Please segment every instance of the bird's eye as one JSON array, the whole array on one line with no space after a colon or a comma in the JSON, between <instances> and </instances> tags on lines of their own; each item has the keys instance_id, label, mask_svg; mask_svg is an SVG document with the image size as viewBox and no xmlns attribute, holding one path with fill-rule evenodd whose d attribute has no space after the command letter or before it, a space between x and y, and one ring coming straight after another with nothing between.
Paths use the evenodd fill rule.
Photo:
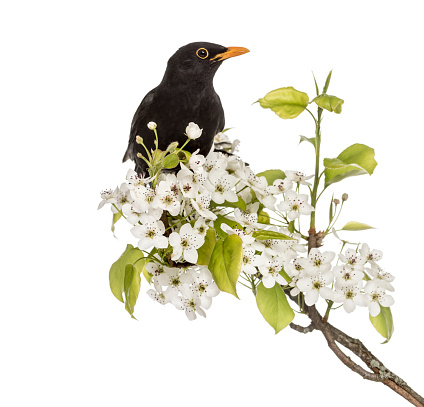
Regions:
<instances>
[{"instance_id":1,"label":"bird's eye","mask_svg":"<svg viewBox=\"0 0 424 407\"><path fill-rule=\"evenodd\" d=\"M196 51L196 55L201 59L203 59L207 58L209 54L207 50L208 49L202 48L201 48Z\"/></svg>"}]
</instances>

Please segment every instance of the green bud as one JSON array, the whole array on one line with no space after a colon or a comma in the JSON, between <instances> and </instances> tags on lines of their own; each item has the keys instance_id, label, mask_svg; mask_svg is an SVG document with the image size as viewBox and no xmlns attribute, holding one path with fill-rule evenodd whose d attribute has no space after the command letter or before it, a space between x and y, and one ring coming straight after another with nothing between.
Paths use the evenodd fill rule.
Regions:
<instances>
[{"instance_id":1,"label":"green bud","mask_svg":"<svg viewBox=\"0 0 424 407\"><path fill-rule=\"evenodd\" d=\"M136 143L141 144L143 144L143 138L141 136L137 135L136 138Z\"/></svg>"}]
</instances>

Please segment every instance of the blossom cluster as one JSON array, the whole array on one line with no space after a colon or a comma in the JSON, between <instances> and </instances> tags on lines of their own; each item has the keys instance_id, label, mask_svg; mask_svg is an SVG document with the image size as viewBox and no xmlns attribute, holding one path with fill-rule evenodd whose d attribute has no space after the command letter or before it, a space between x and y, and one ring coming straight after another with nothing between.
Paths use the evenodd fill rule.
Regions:
<instances>
[{"instance_id":1,"label":"blossom cluster","mask_svg":"<svg viewBox=\"0 0 424 407\"><path fill-rule=\"evenodd\" d=\"M148 290L147 294L153 299L163 305L171 302L178 310L184 310L187 317L191 320L197 319L196 313L206 318L205 309L208 310L212 303L212 298L219 294L220 291L213 280L210 272L206 266L195 266L184 269L176 267L168 267L161 264L157 258L158 262L151 262L146 265L147 272L152 275L151 281L154 285L154 289Z\"/></svg>"},{"instance_id":2,"label":"blossom cluster","mask_svg":"<svg viewBox=\"0 0 424 407\"><path fill-rule=\"evenodd\" d=\"M172 172L165 172L146 178L132 170L128 171L125 183L115 189L102 192L99 208L109 203L114 214L120 213L130 224L133 236L138 239L138 248L145 253L148 261L146 268L154 288L147 291L150 297L162 304L171 303L178 309L184 310L189 319L195 319L197 314L203 316L219 290L207 266L198 266L198 251L204 244L208 229L212 228L216 233L237 234L242 240L242 261L241 272L254 286L262 282L267 289L277 284L291 289L291 294L296 295L303 292L306 305L314 305L320 296L326 300L341 303L347 312L352 312L357 306L368 306L371 316L378 315L381 306L390 306L394 299L385 292L394 290L391 284L393 276L383 271L377 263L382 258L382 253L363 244L359 252L351 249L339 255L340 264L333 267L332 262L336 256L334 252L321 252L314 248L304 257L300 257L307 252L307 245L300 232L294 228L294 221L302 216L309 216L314 209L308 202L308 195L299 193L300 186L309 187L308 179L313 178L297 171L285 171L282 177L269 179L258 175L234 153L239 141L231 142L225 133L219 133L215 138L215 148L206 156L194 152ZM193 122L186 129L188 138L198 138L202 131ZM270 238L258 237L258 231L268 232ZM148 124L155 130L156 125Z\"/></svg>"},{"instance_id":3,"label":"blossom cluster","mask_svg":"<svg viewBox=\"0 0 424 407\"><path fill-rule=\"evenodd\" d=\"M364 306L368 307L370 315L374 317L380 313L380 306L388 307L394 304L394 298L386 292L395 290L391 283L395 278L389 273L384 271L377 263L382 257L383 253L379 250L371 250L365 242L359 251L348 249L338 256L341 264L332 267L331 263L336 253L327 251L322 253L317 249L311 249L307 258L298 258L293 260L285 269L293 281L289 284L293 287L291 294L296 295L300 292L304 293L305 302L308 306L316 304L320 295L324 299L343 304L344 309L349 313L355 310L357 306Z\"/></svg>"}]
</instances>

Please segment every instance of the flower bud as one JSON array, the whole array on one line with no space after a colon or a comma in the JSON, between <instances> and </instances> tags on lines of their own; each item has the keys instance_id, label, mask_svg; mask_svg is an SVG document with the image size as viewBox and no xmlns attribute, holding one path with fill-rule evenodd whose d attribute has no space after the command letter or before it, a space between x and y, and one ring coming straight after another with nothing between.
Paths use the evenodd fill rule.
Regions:
<instances>
[{"instance_id":1,"label":"flower bud","mask_svg":"<svg viewBox=\"0 0 424 407\"><path fill-rule=\"evenodd\" d=\"M340 204L340 200L338 199L333 199L333 203L336 205Z\"/></svg>"},{"instance_id":2,"label":"flower bud","mask_svg":"<svg viewBox=\"0 0 424 407\"><path fill-rule=\"evenodd\" d=\"M348 194L346 193L345 192L342 196L342 201L344 201L342 202L347 201L348 197Z\"/></svg>"},{"instance_id":3,"label":"flower bud","mask_svg":"<svg viewBox=\"0 0 424 407\"><path fill-rule=\"evenodd\" d=\"M203 129L200 129L198 125L192 122L190 122L188 126L186 128L186 134L188 138L192 139L196 139L200 137Z\"/></svg>"},{"instance_id":4,"label":"flower bud","mask_svg":"<svg viewBox=\"0 0 424 407\"><path fill-rule=\"evenodd\" d=\"M149 122L147 125L147 127L151 130L152 130L156 129L157 125L155 122Z\"/></svg>"},{"instance_id":5,"label":"flower bud","mask_svg":"<svg viewBox=\"0 0 424 407\"><path fill-rule=\"evenodd\" d=\"M138 154L137 152L137 157L140 158L144 157L143 156L140 152Z\"/></svg>"},{"instance_id":6,"label":"flower bud","mask_svg":"<svg viewBox=\"0 0 424 407\"><path fill-rule=\"evenodd\" d=\"M143 144L143 138L141 136L137 135L136 138L136 143L139 144Z\"/></svg>"}]
</instances>

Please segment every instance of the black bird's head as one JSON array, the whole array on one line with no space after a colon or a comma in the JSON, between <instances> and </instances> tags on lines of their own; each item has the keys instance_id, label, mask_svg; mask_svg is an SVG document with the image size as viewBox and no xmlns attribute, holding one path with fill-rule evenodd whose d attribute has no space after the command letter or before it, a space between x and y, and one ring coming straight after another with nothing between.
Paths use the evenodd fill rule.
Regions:
<instances>
[{"instance_id":1,"label":"black bird's head","mask_svg":"<svg viewBox=\"0 0 424 407\"><path fill-rule=\"evenodd\" d=\"M172 83L191 83L195 82L204 84L209 82L211 83L216 72L223 60L249 52L248 49L240 47L228 47L206 42L195 42L186 45L177 50L168 62L167 69L163 80Z\"/></svg>"}]
</instances>

